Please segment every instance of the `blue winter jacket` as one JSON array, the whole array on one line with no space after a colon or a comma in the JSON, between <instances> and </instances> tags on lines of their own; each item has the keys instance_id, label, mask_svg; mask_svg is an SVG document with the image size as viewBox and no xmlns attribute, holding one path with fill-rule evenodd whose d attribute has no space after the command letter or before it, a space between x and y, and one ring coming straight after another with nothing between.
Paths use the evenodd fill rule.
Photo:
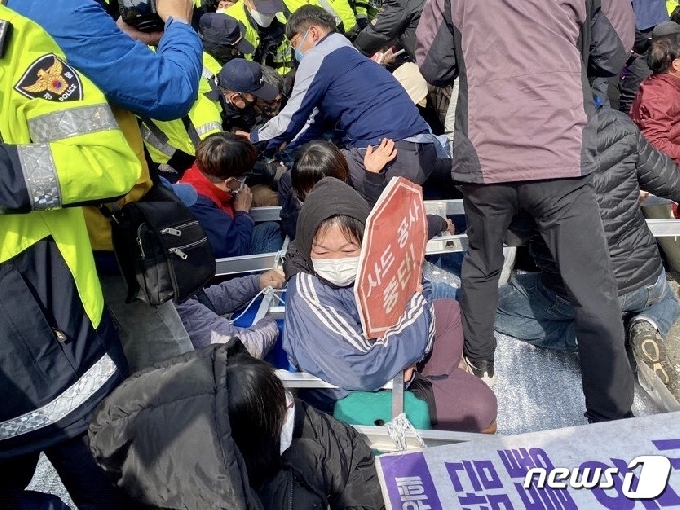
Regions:
<instances>
[{"instance_id":1,"label":"blue winter jacket","mask_svg":"<svg viewBox=\"0 0 680 510\"><path fill-rule=\"evenodd\" d=\"M653 27L662 22L668 21L669 17L667 12L665 0L632 0L632 4L636 19L636 28L639 30L646 30Z\"/></svg>"},{"instance_id":2,"label":"blue winter jacket","mask_svg":"<svg viewBox=\"0 0 680 510\"><path fill-rule=\"evenodd\" d=\"M52 37L64 52L69 63L86 75L104 92L110 104L123 108L141 116L162 120L172 120L186 115L198 97L198 84L202 69L202 43L191 26L181 22L168 22L156 52L122 32L103 8L93 0L9 0L8 5L11 9L41 25Z\"/></svg>"},{"instance_id":3,"label":"blue winter jacket","mask_svg":"<svg viewBox=\"0 0 680 510\"><path fill-rule=\"evenodd\" d=\"M250 246L254 223L249 213L242 211L236 211L233 217L218 207L218 205L209 198L199 194L197 202L190 208L200 225L205 231L210 242L213 253L216 258L232 257L250 254Z\"/></svg>"},{"instance_id":4,"label":"blue winter jacket","mask_svg":"<svg viewBox=\"0 0 680 510\"><path fill-rule=\"evenodd\" d=\"M305 54L295 76L295 82L291 97L284 109L260 129L251 133L251 139L254 143L269 139L268 147L278 147L284 142L289 142L304 131L293 143L297 145L309 140L307 133L317 133L317 123L331 124L344 135L343 141L346 146L360 148L379 144L383 138L402 140L416 135L429 133L429 128L405 90L387 70L363 55L341 34L332 33L319 42ZM307 121L313 116L312 120L308 126Z\"/></svg>"},{"instance_id":5,"label":"blue winter jacket","mask_svg":"<svg viewBox=\"0 0 680 510\"><path fill-rule=\"evenodd\" d=\"M352 287L334 288L324 284L314 275L301 272L291 278L287 287L286 310L283 339L283 346L294 366L344 390L357 390L372 391L380 388L404 369L421 360L430 350L434 336L434 319L432 307L425 297L429 294L429 287L424 289L425 295L418 293L413 295L398 323L378 339L368 339L363 333L356 301ZM336 393L335 398L342 398L347 391Z\"/></svg>"}]
</instances>

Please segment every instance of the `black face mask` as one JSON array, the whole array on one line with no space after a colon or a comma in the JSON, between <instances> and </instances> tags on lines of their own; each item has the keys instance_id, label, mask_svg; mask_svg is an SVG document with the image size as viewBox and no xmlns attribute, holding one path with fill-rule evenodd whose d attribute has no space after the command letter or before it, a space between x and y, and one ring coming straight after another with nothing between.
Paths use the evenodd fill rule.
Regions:
<instances>
[{"instance_id":1,"label":"black face mask","mask_svg":"<svg viewBox=\"0 0 680 510\"><path fill-rule=\"evenodd\" d=\"M214 58L216 59L221 66L223 66L228 62L233 59L241 56L236 48L219 43L214 44L212 43L207 43L204 39L204 50Z\"/></svg>"},{"instance_id":2,"label":"black face mask","mask_svg":"<svg viewBox=\"0 0 680 510\"><path fill-rule=\"evenodd\" d=\"M256 124L257 113L254 107L254 104L247 104L245 108L241 109L237 108L227 101L226 101L222 95L220 100L222 107L221 115L224 129L238 128L249 131Z\"/></svg>"}]
</instances>

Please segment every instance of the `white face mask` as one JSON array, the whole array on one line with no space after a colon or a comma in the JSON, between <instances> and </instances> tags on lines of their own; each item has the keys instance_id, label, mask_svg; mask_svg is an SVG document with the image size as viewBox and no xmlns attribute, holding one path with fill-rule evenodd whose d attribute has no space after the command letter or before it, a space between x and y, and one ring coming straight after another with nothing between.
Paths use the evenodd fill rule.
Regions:
<instances>
[{"instance_id":1,"label":"white face mask","mask_svg":"<svg viewBox=\"0 0 680 510\"><path fill-rule=\"evenodd\" d=\"M217 8L216 11L216 13L224 13L226 9L224 8Z\"/></svg>"},{"instance_id":2,"label":"white face mask","mask_svg":"<svg viewBox=\"0 0 680 510\"><path fill-rule=\"evenodd\" d=\"M280 453L283 454L290 446L292 442L295 420L295 408L294 401L290 393L286 392L287 411L285 421L282 430L280 440Z\"/></svg>"},{"instance_id":3,"label":"white face mask","mask_svg":"<svg viewBox=\"0 0 680 510\"><path fill-rule=\"evenodd\" d=\"M336 259L312 259L313 268L317 275L329 282L340 287L344 287L350 285L356 280L359 264L359 256L351 257Z\"/></svg>"},{"instance_id":4,"label":"white face mask","mask_svg":"<svg viewBox=\"0 0 680 510\"><path fill-rule=\"evenodd\" d=\"M262 14L255 10L250 10L250 14L253 19L260 27L265 28L269 27L275 18L275 14L273 15L268 15Z\"/></svg>"}]
</instances>

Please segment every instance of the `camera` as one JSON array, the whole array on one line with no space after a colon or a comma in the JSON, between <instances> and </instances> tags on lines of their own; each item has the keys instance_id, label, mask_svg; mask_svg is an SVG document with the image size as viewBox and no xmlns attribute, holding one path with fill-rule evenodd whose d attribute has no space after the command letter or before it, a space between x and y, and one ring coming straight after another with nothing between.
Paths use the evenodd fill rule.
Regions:
<instances>
[{"instance_id":1,"label":"camera","mask_svg":"<svg viewBox=\"0 0 680 510\"><path fill-rule=\"evenodd\" d=\"M157 13L156 4L156 0L119 0L119 9L122 19L129 25L143 32L153 32L162 31L164 27L164 23Z\"/></svg>"}]
</instances>

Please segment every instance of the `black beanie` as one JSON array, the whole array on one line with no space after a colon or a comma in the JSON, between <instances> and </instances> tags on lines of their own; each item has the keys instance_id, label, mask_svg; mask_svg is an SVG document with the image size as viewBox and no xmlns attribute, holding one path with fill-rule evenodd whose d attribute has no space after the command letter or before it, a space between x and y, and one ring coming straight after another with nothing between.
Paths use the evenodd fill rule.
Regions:
<instances>
[{"instance_id":1,"label":"black beanie","mask_svg":"<svg viewBox=\"0 0 680 510\"><path fill-rule=\"evenodd\" d=\"M295 244L299 255L303 258L310 268L312 267L310 255L313 239L319 226L328 218L339 215L345 215L356 219L365 225L367 219L370 212L370 208L367 202L349 185L334 177L325 177L316 184L310 193L306 197L298 218L296 230Z\"/></svg>"}]
</instances>

